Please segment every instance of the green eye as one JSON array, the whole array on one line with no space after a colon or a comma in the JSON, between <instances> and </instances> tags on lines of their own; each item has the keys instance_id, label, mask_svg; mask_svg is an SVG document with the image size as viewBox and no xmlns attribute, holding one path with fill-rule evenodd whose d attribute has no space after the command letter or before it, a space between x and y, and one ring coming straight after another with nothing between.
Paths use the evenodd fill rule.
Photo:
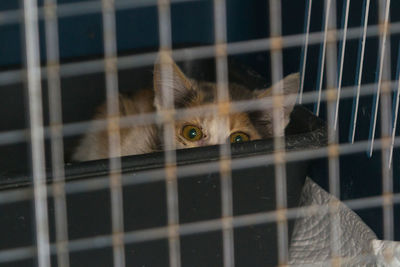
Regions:
<instances>
[{"instance_id":1,"label":"green eye","mask_svg":"<svg viewBox=\"0 0 400 267\"><path fill-rule=\"evenodd\" d=\"M202 131L197 126L191 125L185 125L182 130L182 134L187 140L192 141L197 141L201 139L203 135Z\"/></svg>"},{"instance_id":2,"label":"green eye","mask_svg":"<svg viewBox=\"0 0 400 267\"><path fill-rule=\"evenodd\" d=\"M230 138L230 142L233 143L239 143L249 141L249 136L246 134L242 132L236 132L232 134L231 134Z\"/></svg>"}]
</instances>

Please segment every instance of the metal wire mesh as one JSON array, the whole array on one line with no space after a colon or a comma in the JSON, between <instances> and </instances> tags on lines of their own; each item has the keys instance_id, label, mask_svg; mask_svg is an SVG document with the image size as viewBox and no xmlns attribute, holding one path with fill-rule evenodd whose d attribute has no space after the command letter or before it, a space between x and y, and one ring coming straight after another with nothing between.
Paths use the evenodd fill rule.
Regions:
<instances>
[{"instance_id":1,"label":"metal wire mesh","mask_svg":"<svg viewBox=\"0 0 400 267\"><path fill-rule=\"evenodd\" d=\"M394 208L400 204L398 160L400 137L397 129L400 97L400 46L397 45L400 23L390 19L399 7L389 0L369 1L323 0L323 8L315 9L316 1L304 0L305 10L298 15L304 26L303 32L284 34L285 24L291 21L282 17L282 9L288 6L284 1L270 0L265 15L269 26L268 33L262 38L230 42L229 37L229 1L212 0L214 43L186 48L176 48L173 43L172 6L203 1L187 0L131 1L118 0L82 1L61 4L54 0L45 0L43 6L32 0L24 0L22 9L0 11L0 27L16 24L24 25L24 42L25 64L22 68L0 71L0 86L6 87L25 81L27 89L29 128L0 131L0 146L29 142L31 147L32 185L28 183L13 189L8 180L0 190L0 206L34 200L35 243L22 246L0 248L0 264L16 262L26 259L37 259L38 266L54 265L51 256L56 255L57 266L71 266L71 253L112 247L112 266L127 266L128 245L164 239L168 241L168 266L185 266L182 256L184 237L217 231L221 233L221 261L224 266L241 266L237 262L237 231L242 227L276 224L277 262L279 266L288 266L290 242L289 222L301 216L311 216L329 208L332 236L341 236L338 202L333 201L328 205L292 207L288 205L288 179L287 166L295 162L327 159L328 192L353 210L360 211L382 207L382 239L396 240L396 217ZM283 106L283 86L274 86L270 98L229 102L229 57L260 52L268 53L269 63L266 67L272 84L279 84L285 73L285 50L299 49L300 74L298 104L313 106L314 113L326 119L327 145L319 148L314 147L288 150L282 127ZM163 85L163 111L120 117L120 93L119 71L153 65L159 55L171 56L176 62L215 57L217 103L207 107L175 108L172 88ZM218 116L221 128L228 129L230 114L271 109L273 130L272 152L262 154L250 153L241 157L232 156L231 144L223 143L218 145L218 160L193 162L181 165L177 155L174 122L195 116ZM62 79L104 73L107 118L67 123L63 118ZM102 19L103 53L101 58L60 63L60 37L58 20L83 15L100 14ZM275 210L237 214L234 205L235 201L233 172L262 166L274 166ZM132 230L124 223L125 214L124 187L150 184L157 182L165 182L166 225ZM121 131L132 127L155 124L163 128L163 166L142 169L135 174L125 168L121 156ZM111 226L107 234L100 233L94 236L70 238L69 223L68 196L90 193L109 190ZM118 12L150 7L157 8L159 51L119 55L117 40L118 27L129 27L129 25L117 25ZM187 222L180 218L180 182L188 177L206 175L218 172L220 188L220 217L216 218ZM84 180L85 170L71 175L65 159L64 138L83 135L89 131L106 131L109 150L105 168L94 178ZM343 173L340 156L368 153L361 165L366 163L375 154L380 155L381 195L343 196ZM364 82L368 39L379 38L375 82ZM360 116L367 114L364 108L360 113L360 99L372 96L368 139L357 138ZM354 84L345 84L346 54L358 40L358 45ZM330 263L335 266L343 259L339 251L343 240L332 238ZM44 123L42 96L42 86L46 81L48 90L49 124ZM362 8L361 24L350 23L354 1ZM49 215L49 198L54 200L55 239L50 238L52 219ZM161 61L161 75L165 81L172 76L171 65ZM322 16L321 27L314 31L311 26L314 15ZM352 111L343 118L339 113L350 99L352 103ZM45 42L46 59L41 66L40 42ZM46 153L51 157L51 172L46 172ZM318 60L309 57L319 44ZM348 130L348 142L343 142L342 128ZM44 38L39 34L41 20L45 25ZM368 22L371 15L378 15L377 23ZM311 78L315 91L305 88ZM371 9L372 2L379 7L376 12ZM397 70L392 70L392 62L397 63ZM50 141L50 153L45 150ZM66 179L70 175L81 179Z\"/></svg>"}]
</instances>

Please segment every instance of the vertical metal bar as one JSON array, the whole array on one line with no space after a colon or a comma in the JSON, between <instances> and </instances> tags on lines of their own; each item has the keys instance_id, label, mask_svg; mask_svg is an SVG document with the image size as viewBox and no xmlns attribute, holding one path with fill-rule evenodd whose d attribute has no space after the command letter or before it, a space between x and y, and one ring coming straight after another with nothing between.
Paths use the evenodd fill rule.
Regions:
<instances>
[{"instance_id":1,"label":"vertical metal bar","mask_svg":"<svg viewBox=\"0 0 400 267\"><path fill-rule=\"evenodd\" d=\"M164 85L166 82L161 82L161 90L163 93L163 107L162 114L164 118L163 132L165 163L165 167L167 199L168 228L169 230L168 238L169 246L169 259L170 267L181 267L179 227L179 213L178 188L176 158L175 130L173 114L175 113L174 100L174 96L170 87ZM162 54L169 56L171 55L172 41L171 36L171 25L170 4L170 0L158 0L159 31L160 39L161 69L160 67L162 81L168 81L168 77L172 77L172 67L170 62L165 64L162 59L165 58Z\"/></svg>"},{"instance_id":2,"label":"vertical metal bar","mask_svg":"<svg viewBox=\"0 0 400 267\"><path fill-rule=\"evenodd\" d=\"M358 114L359 102L361 85L363 69L365 50L366 36L368 24L369 11L370 7L370 0L364 0L363 8L362 13L362 20L361 24L363 24L363 35L359 42L358 54L357 65L355 85L356 85L356 91L353 100L352 110L352 114L349 133L349 142L354 143L355 134Z\"/></svg>"},{"instance_id":3,"label":"vertical metal bar","mask_svg":"<svg viewBox=\"0 0 400 267\"><path fill-rule=\"evenodd\" d=\"M114 0L102 0L102 13L103 25L104 47L106 90L107 121L109 162L110 170L109 176L110 182L111 208L112 226L113 261L114 266L121 267L125 266L124 232L123 213L123 202L121 176L121 145L119 125L119 100L118 81L117 58L115 9Z\"/></svg>"},{"instance_id":4,"label":"vertical metal bar","mask_svg":"<svg viewBox=\"0 0 400 267\"><path fill-rule=\"evenodd\" d=\"M229 132L229 97L228 66L227 53L226 49L227 37L226 14L226 4L225 0L214 0L214 25L215 43L216 65L217 101L219 105L218 114L215 114L219 117L220 124L225 130L225 132ZM233 209L232 188L231 159L231 155L230 144L226 142L219 145L220 155L221 203L222 207L223 227L223 258L224 266L228 267L232 267L235 265L234 258L234 234L232 224Z\"/></svg>"},{"instance_id":5,"label":"vertical metal bar","mask_svg":"<svg viewBox=\"0 0 400 267\"><path fill-rule=\"evenodd\" d=\"M312 4L312 0L309 0L307 8L305 14L307 14L304 25L305 29L304 28L305 36L305 42L302 48L301 63L300 70L301 76L300 87L299 104L303 103L302 102L302 98L304 89L304 84L306 65L308 49L309 36L310 26L311 16Z\"/></svg>"},{"instance_id":6,"label":"vertical metal bar","mask_svg":"<svg viewBox=\"0 0 400 267\"><path fill-rule=\"evenodd\" d=\"M44 7L46 43L47 69L48 83L49 105L50 128L52 172L53 178L53 187L55 207L55 218L56 240L57 258L58 266L63 267L67 267L70 265L69 260L68 241L67 210L65 188L64 157L62 125L62 107L59 62L58 24L57 17L57 4L56 0L45 0Z\"/></svg>"},{"instance_id":7,"label":"vertical metal bar","mask_svg":"<svg viewBox=\"0 0 400 267\"><path fill-rule=\"evenodd\" d=\"M335 33L336 29L336 0L331 0L331 14L332 16L329 22L328 32L329 38L327 45L327 70L326 74L327 80L327 111L328 133L328 145L332 148L336 149L338 142L338 135L336 131L334 126L335 116L335 112L337 96L337 54ZM330 187L330 193L340 199L340 190L339 171L339 167L338 162L332 163L338 160L337 155L333 153L328 153L329 163L330 164L329 168Z\"/></svg>"},{"instance_id":8,"label":"vertical metal bar","mask_svg":"<svg viewBox=\"0 0 400 267\"><path fill-rule=\"evenodd\" d=\"M349 16L349 12L350 0L344 0L343 5L342 25L343 31L343 38L341 42L340 49L340 57L339 62L340 65L338 81L337 94L337 95L334 124L334 129L336 130L338 118L339 110L340 98L342 82L345 51L347 38L348 20Z\"/></svg>"},{"instance_id":9,"label":"vertical metal bar","mask_svg":"<svg viewBox=\"0 0 400 267\"><path fill-rule=\"evenodd\" d=\"M336 0L329 1L325 0L325 4L331 5L330 10L331 15L328 21L327 33L328 37L326 56L327 106L328 145L328 163L329 185L329 192L340 200L340 171L338 145L338 132L340 131L335 130L335 110L338 97L337 82L338 82L337 75L337 58L336 21ZM340 252L341 244L340 221L340 214L338 208L338 201L331 201L329 204L330 230L331 263L332 266L340 266Z\"/></svg>"},{"instance_id":10,"label":"vertical metal bar","mask_svg":"<svg viewBox=\"0 0 400 267\"><path fill-rule=\"evenodd\" d=\"M319 116L321 97L322 92L322 88L324 73L325 64L326 50L327 39L328 29L328 23L330 15L331 1L332 0L329 0L325 1L325 11L324 30L324 38L320 52L319 67L318 66L319 72L319 74L317 79L317 83L318 97L316 102L314 106L314 113L318 116Z\"/></svg>"},{"instance_id":11,"label":"vertical metal bar","mask_svg":"<svg viewBox=\"0 0 400 267\"><path fill-rule=\"evenodd\" d=\"M285 148L284 130L283 119L284 114L283 105L283 100L280 96L284 95L282 84L278 82L283 78L283 71L282 44L281 40L282 36L282 23L281 4L279 0L269 0L270 34L274 44L271 50L271 61L272 83L279 85L273 87L272 95L273 99L273 120L272 122L274 138L274 156L275 176L276 208L279 213L277 224L278 258L279 266L286 266L288 262L288 225L286 213L287 203L287 182L286 171Z\"/></svg>"},{"instance_id":12,"label":"vertical metal bar","mask_svg":"<svg viewBox=\"0 0 400 267\"><path fill-rule=\"evenodd\" d=\"M400 46L399 44L398 52L397 67L396 76L396 80L398 84L398 85L394 93L392 109L392 127L390 151L389 160L389 167L391 167L393 158L394 145L396 134L398 115L399 111L400 93Z\"/></svg>"},{"instance_id":13,"label":"vertical metal bar","mask_svg":"<svg viewBox=\"0 0 400 267\"><path fill-rule=\"evenodd\" d=\"M381 91L382 79L382 75L383 71L386 45L387 35L389 24L388 26L389 18L390 4L390 0L386 0L385 13L383 23L381 20L379 21L381 33L380 38L380 48L381 52L378 59L377 72L377 83L378 85L376 94L374 95L370 126L369 139L370 142L368 154L371 158L372 155L374 143L377 117L379 102Z\"/></svg>"},{"instance_id":14,"label":"vertical metal bar","mask_svg":"<svg viewBox=\"0 0 400 267\"><path fill-rule=\"evenodd\" d=\"M394 236L394 225L393 202L393 171L388 164L390 156L390 142L391 118L391 88L390 84L391 78L390 42L390 33L387 37L387 47L384 51L384 55L385 59L381 71L382 78L381 89L381 131L382 149L381 153L382 179L382 185L384 198L383 213L384 239L389 240L393 240ZM386 2L386 10L385 7L385 1L381 0L379 3L379 17L381 23L382 18L387 22L383 24L390 27L389 21L390 19L389 7L390 3ZM385 29L387 33L390 29Z\"/></svg>"},{"instance_id":15,"label":"vertical metal bar","mask_svg":"<svg viewBox=\"0 0 400 267\"><path fill-rule=\"evenodd\" d=\"M38 262L39 266L44 267L50 266L49 236L48 229L47 195L44 150L44 140L42 102L41 73L40 64L39 33L38 23L37 4L37 0L24 0L24 15L26 60L27 70L27 79L29 103L29 112L32 158L32 166L34 190L35 217L37 246L38 252Z\"/></svg>"},{"instance_id":16,"label":"vertical metal bar","mask_svg":"<svg viewBox=\"0 0 400 267\"><path fill-rule=\"evenodd\" d=\"M382 108L381 115L381 124L382 152L382 158L381 162L382 166L382 184L384 200L383 209L383 217L384 233L383 235L385 240L393 240L394 236L394 225L393 202L393 169L387 164L390 160L391 149L391 145L390 130L389 128L391 123L390 114L391 108ZM382 107L390 107L390 96L391 88L388 82L385 82L382 86L382 94L381 103Z\"/></svg>"}]
</instances>

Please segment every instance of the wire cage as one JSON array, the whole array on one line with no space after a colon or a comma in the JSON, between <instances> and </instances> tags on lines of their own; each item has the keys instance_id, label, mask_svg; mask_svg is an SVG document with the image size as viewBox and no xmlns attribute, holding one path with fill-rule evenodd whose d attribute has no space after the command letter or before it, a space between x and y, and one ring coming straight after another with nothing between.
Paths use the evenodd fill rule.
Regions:
<instances>
[{"instance_id":1,"label":"wire cage","mask_svg":"<svg viewBox=\"0 0 400 267\"><path fill-rule=\"evenodd\" d=\"M330 264L336 266L376 265L393 266L400 263L400 212L399 116L400 32L400 2L387 0L256 1L222 0L23 0L0 2L0 102L0 266L286 266ZM141 89L154 87L154 65L162 58L173 59L185 75L198 81L215 83L217 100L212 106L176 107L172 90L161 83L164 109L147 113L120 117L121 95L133 95ZM270 111L272 137L236 144L224 142L211 146L177 150L174 125L176 121L191 117L210 116L221 118L220 128L229 127L229 115L240 112ZM156 125L161 128L162 149L148 154L121 156L122 130L144 125ZM85 133L106 131L107 158L75 163L73 154ZM296 106L290 114L290 122L284 130L279 127L285 104L280 83L288 74L299 72ZM270 96L262 99L230 101L229 92L231 84L238 84L255 92L273 86ZM101 104L106 108L105 118L94 117ZM167 63L160 75L167 78L171 71Z\"/></svg>"}]
</instances>

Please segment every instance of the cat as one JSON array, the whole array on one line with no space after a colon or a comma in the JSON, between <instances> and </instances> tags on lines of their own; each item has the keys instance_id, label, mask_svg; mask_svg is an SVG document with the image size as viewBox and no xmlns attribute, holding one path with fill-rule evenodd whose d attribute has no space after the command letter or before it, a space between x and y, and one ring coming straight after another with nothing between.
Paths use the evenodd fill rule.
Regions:
<instances>
[{"instance_id":1,"label":"cat","mask_svg":"<svg viewBox=\"0 0 400 267\"><path fill-rule=\"evenodd\" d=\"M131 96L119 96L119 117L158 112L163 109L161 87L173 92L175 109L197 107L216 103L216 95L217 87L215 83L195 80L188 78L170 57L164 55L162 59L163 64L169 64L169 76L161 75L161 62L160 57L154 66L153 89L144 89ZM220 144L228 141L235 143L273 137L272 122L272 108L263 110L233 113L229 114L229 127L220 127L220 117L216 115L195 117L184 120L175 121L175 144L177 149ZM163 144L162 128L155 125L140 125L120 129L120 156L149 153L162 150ZM107 130L101 131L91 131L84 135L72 156L73 161L84 161L102 159L109 157ZM280 86L283 90L284 97L283 118L283 126L286 127L289 122L291 113L294 107L299 86L299 74L295 73L287 76L274 86ZM272 87L264 90L251 90L241 85L229 83L229 101L247 100L264 98L272 95ZM106 105L102 104L94 119L107 119Z\"/></svg>"}]
</instances>

